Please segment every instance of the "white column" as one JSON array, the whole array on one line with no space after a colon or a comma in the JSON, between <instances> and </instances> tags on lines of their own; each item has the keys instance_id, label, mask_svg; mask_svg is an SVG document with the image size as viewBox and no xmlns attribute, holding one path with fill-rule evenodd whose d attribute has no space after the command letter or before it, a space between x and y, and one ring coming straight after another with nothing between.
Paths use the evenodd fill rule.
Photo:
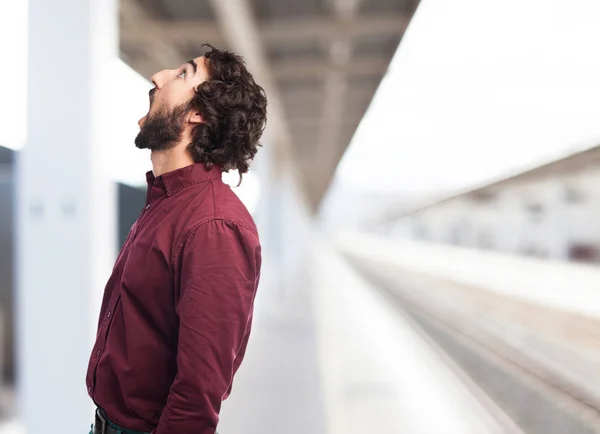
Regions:
<instances>
[{"instance_id":1,"label":"white column","mask_svg":"<svg viewBox=\"0 0 600 434\"><path fill-rule=\"evenodd\" d=\"M294 297L294 291L305 290L303 283L299 283L299 277L305 274L306 265L303 261L310 243L313 227L313 221L306 204L302 200L301 186L298 185L291 172L291 168L282 171L279 183L280 193L280 225L281 247L282 289L282 298Z\"/></svg>"},{"instance_id":2,"label":"white column","mask_svg":"<svg viewBox=\"0 0 600 434\"><path fill-rule=\"evenodd\" d=\"M261 281L255 307L259 318L262 312L270 312L278 310L281 297L282 277L282 240L281 229L282 213L281 192L282 186L280 180L276 177L280 169L275 166L274 148L277 144L273 130L268 127L261 141L263 145L259 150L251 168L260 178L260 199L254 216L258 229L262 247L262 260Z\"/></svg>"},{"instance_id":3,"label":"white column","mask_svg":"<svg viewBox=\"0 0 600 434\"><path fill-rule=\"evenodd\" d=\"M29 16L27 142L18 159L17 205L17 350L19 415L28 433L85 433L93 419L93 405L87 395L85 377L103 287L110 272L116 251L116 196L114 183L109 181L105 169L110 156L103 155L103 131L109 130L104 113L119 102L110 99L109 64L117 53L117 0L29 0ZM14 65L16 75L24 72L24 65Z\"/></svg>"},{"instance_id":4,"label":"white column","mask_svg":"<svg viewBox=\"0 0 600 434\"><path fill-rule=\"evenodd\" d=\"M257 155L251 164L251 171L255 173L259 178L260 194L258 202L253 217L257 226L263 247L270 242L269 227L270 229L270 217L269 206L271 197L270 196L272 185L272 172L271 167L273 163L272 155L275 144L270 129L267 127L261 139L262 147L258 149Z\"/></svg>"},{"instance_id":5,"label":"white column","mask_svg":"<svg viewBox=\"0 0 600 434\"><path fill-rule=\"evenodd\" d=\"M305 264L301 263L310 239L312 224L307 208L303 201L300 189L290 167L284 164L292 164L290 160L285 163L278 162L273 154L274 137L268 129L263 140L264 147L260 149L252 167L261 179L261 195L255 218L258 227L263 249L263 264L261 276L261 286L257 300L257 307L272 312L281 311L281 304L293 301L295 286L299 286L298 277L299 269Z\"/></svg>"}]
</instances>

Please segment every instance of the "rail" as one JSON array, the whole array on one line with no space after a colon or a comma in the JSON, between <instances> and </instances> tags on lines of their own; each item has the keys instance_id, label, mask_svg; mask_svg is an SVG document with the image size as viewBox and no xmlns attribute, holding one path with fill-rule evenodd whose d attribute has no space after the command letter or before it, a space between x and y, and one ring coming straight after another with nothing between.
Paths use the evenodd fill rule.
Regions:
<instances>
[{"instance_id":1,"label":"rail","mask_svg":"<svg viewBox=\"0 0 600 434\"><path fill-rule=\"evenodd\" d=\"M520 432L530 434L577 434L600 433L600 381L592 377L595 373L600 376L597 367L600 360L600 339L594 319L574 313L556 312L546 306L541 307L530 304L531 298L509 297L458 282L418 272L407 271L406 263L394 265L393 256L374 254L372 250L354 245L349 250L347 242L338 244L347 260L377 287L406 315L411 318L414 326L424 335L466 376L465 381L497 416L506 432ZM545 324L545 333L540 333L538 317L536 327L519 316L528 313L540 317L562 318L552 326ZM598 359L586 359L586 355L598 355ZM581 353L580 348L590 348L590 353ZM561 335L564 331L572 337Z\"/></svg>"}]
</instances>

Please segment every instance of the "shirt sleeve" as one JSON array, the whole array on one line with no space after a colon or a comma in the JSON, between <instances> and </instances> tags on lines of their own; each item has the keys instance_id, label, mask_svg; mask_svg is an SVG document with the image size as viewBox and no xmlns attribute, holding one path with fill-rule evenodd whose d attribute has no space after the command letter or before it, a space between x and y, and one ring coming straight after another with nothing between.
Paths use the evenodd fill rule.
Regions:
<instances>
[{"instance_id":1,"label":"shirt sleeve","mask_svg":"<svg viewBox=\"0 0 600 434\"><path fill-rule=\"evenodd\" d=\"M229 392L234 374L244 353L251 322L253 305L260 269L260 246L255 235L244 228L223 220L214 220L201 226L187 238L176 262L180 264L179 287L176 291L176 310L180 321L177 360L178 371L154 434L215 434L222 400Z\"/></svg>"}]
</instances>

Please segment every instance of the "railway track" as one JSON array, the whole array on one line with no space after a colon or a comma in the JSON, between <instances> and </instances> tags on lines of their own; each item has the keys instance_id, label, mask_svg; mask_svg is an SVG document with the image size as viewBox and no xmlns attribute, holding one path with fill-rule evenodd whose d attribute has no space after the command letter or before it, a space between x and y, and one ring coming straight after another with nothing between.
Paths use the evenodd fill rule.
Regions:
<instances>
[{"instance_id":1,"label":"railway track","mask_svg":"<svg viewBox=\"0 0 600 434\"><path fill-rule=\"evenodd\" d=\"M398 279L398 274L390 274L377 263L371 263L361 258L345 255L350 264L380 290L440 353L476 396L482 401L504 432L513 434L587 434L600 433L600 385L590 381L550 359L530 350L525 341L511 331L510 327L500 327L489 318L475 315L455 300L446 299L435 290L419 291L412 279Z\"/></svg>"}]
</instances>

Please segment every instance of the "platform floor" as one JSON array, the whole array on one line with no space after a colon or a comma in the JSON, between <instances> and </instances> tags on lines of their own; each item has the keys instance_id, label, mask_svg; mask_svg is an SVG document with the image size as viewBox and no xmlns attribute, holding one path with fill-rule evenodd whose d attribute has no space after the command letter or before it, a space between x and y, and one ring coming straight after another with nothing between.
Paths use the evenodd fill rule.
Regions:
<instances>
[{"instance_id":1,"label":"platform floor","mask_svg":"<svg viewBox=\"0 0 600 434\"><path fill-rule=\"evenodd\" d=\"M314 251L312 295L315 308L315 319L318 336L326 411L330 423L328 434L390 433L441 434L460 434L501 432L499 426L485 407L467 388L463 382L448 365L447 361L415 327L414 323L345 261L328 244L319 244Z\"/></svg>"},{"instance_id":2,"label":"platform floor","mask_svg":"<svg viewBox=\"0 0 600 434\"><path fill-rule=\"evenodd\" d=\"M404 315L346 262L327 243L320 243L313 248L296 276L283 288L263 287L257 301L255 322L247 356L235 380L232 395L223 405L219 434L406 434L501 434L498 426L488 410L448 365L447 361L415 327L408 315ZM10 422L0 426L0 434L24 434L18 423Z\"/></svg>"}]
</instances>

